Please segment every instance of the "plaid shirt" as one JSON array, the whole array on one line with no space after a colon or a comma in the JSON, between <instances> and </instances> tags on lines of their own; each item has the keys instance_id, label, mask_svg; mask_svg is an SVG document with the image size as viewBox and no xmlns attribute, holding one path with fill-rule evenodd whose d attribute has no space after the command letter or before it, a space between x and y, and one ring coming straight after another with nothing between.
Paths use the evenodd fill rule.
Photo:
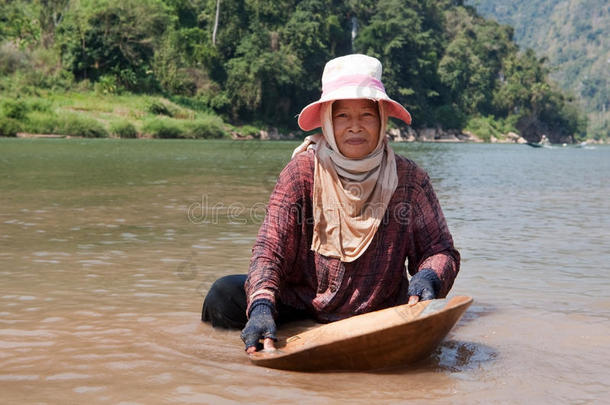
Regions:
<instances>
[{"instance_id":1,"label":"plaid shirt","mask_svg":"<svg viewBox=\"0 0 610 405\"><path fill-rule=\"evenodd\" d=\"M443 214L427 174L413 162L396 154L398 184L379 227L369 247L358 259L349 263L321 255L311 250L313 231L313 204L314 152L308 151L298 155L290 161L280 174L267 208L267 212L255 243L245 286L248 303L248 312L253 301L262 298L310 311L318 321L329 322L408 302L408 281L405 266L406 259L411 276L424 267L433 269L441 281L439 298L447 296L459 269L460 255L455 248Z\"/></svg>"}]
</instances>

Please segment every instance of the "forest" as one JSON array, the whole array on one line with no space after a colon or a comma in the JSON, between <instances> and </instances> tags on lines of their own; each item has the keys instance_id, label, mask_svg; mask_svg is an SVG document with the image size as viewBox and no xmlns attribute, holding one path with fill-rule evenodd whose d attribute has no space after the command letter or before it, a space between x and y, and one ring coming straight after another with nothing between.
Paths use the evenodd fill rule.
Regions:
<instances>
[{"instance_id":1,"label":"forest","mask_svg":"<svg viewBox=\"0 0 610 405\"><path fill-rule=\"evenodd\" d=\"M587 115L589 123L587 131L593 137L607 139L610 133L610 95L608 86L610 61L610 4L607 0L560 0L551 2L544 0L516 0L509 2L501 0L470 0L465 3L475 6L479 12L502 23L512 25L515 31L515 40L520 46L533 48L539 56L548 58L548 64L552 69L551 78L557 81L561 88L576 95L578 103Z\"/></svg>"},{"instance_id":2,"label":"forest","mask_svg":"<svg viewBox=\"0 0 610 405\"><path fill-rule=\"evenodd\" d=\"M199 120L200 127L192 123L191 134L207 137L209 125L221 132L219 122L247 127L278 127L288 131L296 129L296 116L302 107L319 97L321 72L328 59L351 53L363 53L379 58L384 66L383 80L389 95L407 107L414 117L414 128L437 127L449 129L489 128L498 132L515 131L529 141L538 141L543 133L553 142L574 142L586 139L587 118L574 99L552 81L547 60L530 49L521 49L514 41L514 28L480 16L474 8L456 0L383 0L377 1L287 0L0 0L0 135L14 135L19 131L60 132L67 118L58 117L52 100L84 94L133 98L155 95L171 101L173 108L155 101L147 110L176 119ZM126 128L130 134L153 131L159 120ZM101 128L91 136L103 136L109 129ZM180 115L181 110L195 112ZM42 119L46 114L54 119Z\"/></svg>"}]
</instances>

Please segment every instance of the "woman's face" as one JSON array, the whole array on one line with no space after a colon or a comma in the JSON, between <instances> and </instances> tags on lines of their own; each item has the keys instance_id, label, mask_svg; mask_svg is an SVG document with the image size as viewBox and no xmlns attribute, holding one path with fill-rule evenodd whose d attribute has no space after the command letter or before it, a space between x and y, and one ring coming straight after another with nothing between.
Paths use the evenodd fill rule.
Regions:
<instances>
[{"instance_id":1,"label":"woman's face","mask_svg":"<svg viewBox=\"0 0 610 405\"><path fill-rule=\"evenodd\" d=\"M366 99L349 99L347 100L338 100L333 103L332 117L335 140L340 152L345 156L352 159L358 159L363 158L372 152L376 147L379 139L380 123L379 110L376 102Z\"/></svg>"}]
</instances>

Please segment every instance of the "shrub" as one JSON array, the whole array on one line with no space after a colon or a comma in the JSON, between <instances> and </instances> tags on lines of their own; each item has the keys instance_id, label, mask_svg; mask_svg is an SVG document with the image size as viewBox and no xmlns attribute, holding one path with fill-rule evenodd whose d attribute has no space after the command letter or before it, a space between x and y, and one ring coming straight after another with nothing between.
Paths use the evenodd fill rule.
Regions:
<instances>
[{"instance_id":1,"label":"shrub","mask_svg":"<svg viewBox=\"0 0 610 405\"><path fill-rule=\"evenodd\" d=\"M134 125L127 121L119 121L113 122L110 126L110 133L121 138L137 138L137 131Z\"/></svg>"},{"instance_id":2,"label":"shrub","mask_svg":"<svg viewBox=\"0 0 610 405\"><path fill-rule=\"evenodd\" d=\"M486 117L474 117L469 120L465 128L467 130L473 133L483 140L489 142L492 136L497 138L501 138L503 134L510 132L518 132L514 127L510 120L495 119L494 117L490 116Z\"/></svg>"},{"instance_id":3,"label":"shrub","mask_svg":"<svg viewBox=\"0 0 610 405\"><path fill-rule=\"evenodd\" d=\"M155 138L173 139L178 138L182 138L186 136L186 132L183 126L178 122L174 120L168 119L162 119L156 118L145 123L143 127L143 132L151 135Z\"/></svg>"},{"instance_id":4,"label":"shrub","mask_svg":"<svg viewBox=\"0 0 610 405\"><path fill-rule=\"evenodd\" d=\"M89 79L84 79L75 83L74 89L78 92L88 92L92 90L95 86Z\"/></svg>"},{"instance_id":5,"label":"shrub","mask_svg":"<svg viewBox=\"0 0 610 405\"><path fill-rule=\"evenodd\" d=\"M55 49L46 49L42 48L36 48L31 51L31 68L24 70L23 80L25 84L33 86L37 88L52 89L56 90L59 89L64 90L68 89L73 85L74 77L71 72L62 69L61 57L59 51Z\"/></svg>"},{"instance_id":6,"label":"shrub","mask_svg":"<svg viewBox=\"0 0 610 405\"><path fill-rule=\"evenodd\" d=\"M45 99L35 98L36 99L31 99L26 102L28 112L29 111L47 112L47 113L51 112L52 104L51 102Z\"/></svg>"},{"instance_id":7,"label":"shrub","mask_svg":"<svg viewBox=\"0 0 610 405\"><path fill-rule=\"evenodd\" d=\"M28 112L28 106L25 101L21 100L10 100L10 99L3 102L2 107L2 114L6 117L11 118L17 120L23 120Z\"/></svg>"},{"instance_id":8,"label":"shrub","mask_svg":"<svg viewBox=\"0 0 610 405\"><path fill-rule=\"evenodd\" d=\"M492 136L497 136L497 131L489 123L485 118L481 117L474 117L469 120L467 124L465 129L473 133L478 137L484 141L489 142Z\"/></svg>"},{"instance_id":9,"label":"shrub","mask_svg":"<svg viewBox=\"0 0 610 405\"><path fill-rule=\"evenodd\" d=\"M20 69L29 66L29 56L25 52L21 50L12 42L6 41L0 44L0 75L8 75L13 73Z\"/></svg>"},{"instance_id":10,"label":"shrub","mask_svg":"<svg viewBox=\"0 0 610 405\"><path fill-rule=\"evenodd\" d=\"M222 120L218 117L214 116L208 116L186 123L187 136L193 138L203 138L207 139L218 138L222 138L225 134Z\"/></svg>"},{"instance_id":11,"label":"shrub","mask_svg":"<svg viewBox=\"0 0 610 405\"><path fill-rule=\"evenodd\" d=\"M169 117L173 117L173 113L167 105L162 102L157 100L152 100L147 107L147 111L152 114L157 115L164 115Z\"/></svg>"},{"instance_id":12,"label":"shrub","mask_svg":"<svg viewBox=\"0 0 610 405\"><path fill-rule=\"evenodd\" d=\"M65 135L79 136L91 138L99 138L108 136L108 132L101 123L94 119L80 116L76 114L66 114L59 116L58 127L54 132Z\"/></svg>"},{"instance_id":13,"label":"shrub","mask_svg":"<svg viewBox=\"0 0 610 405\"><path fill-rule=\"evenodd\" d=\"M120 88L114 75L102 75L99 79L94 85L94 89L96 93L101 94L116 94L120 92Z\"/></svg>"},{"instance_id":14,"label":"shrub","mask_svg":"<svg viewBox=\"0 0 610 405\"><path fill-rule=\"evenodd\" d=\"M21 124L16 120L12 118L0 116L0 136L7 136L12 137L16 136L18 132L20 132L21 128Z\"/></svg>"},{"instance_id":15,"label":"shrub","mask_svg":"<svg viewBox=\"0 0 610 405\"><path fill-rule=\"evenodd\" d=\"M195 118L195 113L192 111L187 109L177 108L172 110L172 118L191 120Z\"/></svg>"},{"instance_id":16,"label":"shrub","mask_svg":"<svg viewBox=\"0 0 610 405\"><path fill-rule=\"evenodd\" d=\"M250 125L245 125L236 129L236 131L240 134L244 136L251 136L255 137L260 135L260 129L254 126Z\"/></svg>"},{"instance_id":17,"label":"shrub","mask_svg":"<svg viewBox=\"0 0 610 405\"><path fill-rule=\"evenodd\" d=\"M28 118L25 124L25 128L24 128L26 132L42 134L48 134L59 133L59 122L58 118L56 114L52 113L37 111L33 111L28 114Z\"/></svg>"},{"instance_id":18,"label":"shrub","mask_svg":"<svg viewBox=\"0 0 610 405\"><path fill-rule=\"evenodd\" d=\"M191 97L187 97L178 95L174 95L169 99L175 104L177 104L183 107L200 112L207 113L213 113L213 110L209 106L209 105L200 99L195 98Z\"/></svg>"}]
</instances>

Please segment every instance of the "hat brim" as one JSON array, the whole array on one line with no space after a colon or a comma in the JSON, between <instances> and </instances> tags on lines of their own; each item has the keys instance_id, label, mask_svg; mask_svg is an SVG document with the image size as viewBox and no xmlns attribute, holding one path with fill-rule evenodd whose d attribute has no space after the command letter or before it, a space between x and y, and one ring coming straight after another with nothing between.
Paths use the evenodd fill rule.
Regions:
<instances>
[{"instance_id":1,"label":"hat brim","mask_svg":"<svg viewBox=\"0 0 610 405\"><path fill-rule=\"evenodd\" d=\"M351 87L344 87L327 95L323 95L319 100L308 105L302 110L298 117L298 126L305 131L309 131L321 127L320 114L320 108L323 103L343 99L371 99L376 101L385 103L387 115L392 117L397 118L410 125L412 120L409 112L399 103L389 98L385 92L374 88L364 88L355 86Z\"/></svg>"}]
</instances>

